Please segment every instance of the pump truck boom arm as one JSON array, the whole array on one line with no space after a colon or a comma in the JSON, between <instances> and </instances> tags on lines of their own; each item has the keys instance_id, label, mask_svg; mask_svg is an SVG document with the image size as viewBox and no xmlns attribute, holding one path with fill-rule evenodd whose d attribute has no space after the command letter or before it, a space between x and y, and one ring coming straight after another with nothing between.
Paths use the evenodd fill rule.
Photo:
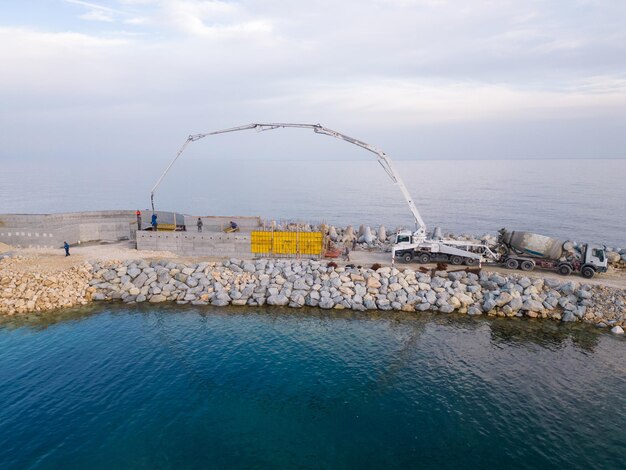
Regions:
<instances>
[{"instance_id":1,"label":"pump truck boom arm","mask_svg":"<svg viewBox=\"0 0 626 470\"><path fill-rule=\"evenodd\" d=\"M246 130L255 129L259 132L281 128L304 128L311 129L316 133L330 136L358 146L366 150L375 154L379 163L391 179L400 189L404 197L415 220L416 226L415 236L419 238L424 238L426 234L426 226L409 192L399 174L395 169L390 157L381 150L369 144L318 124L278 123L260 124L262 123L254 123L252 124L224 129L206 133L190 135L155 184L151 191L151 202L153 212L154 210L154 195L157 188L172 166L185 150L189 143L199 140L208 136Z\"/></svg>"}]
</instances>

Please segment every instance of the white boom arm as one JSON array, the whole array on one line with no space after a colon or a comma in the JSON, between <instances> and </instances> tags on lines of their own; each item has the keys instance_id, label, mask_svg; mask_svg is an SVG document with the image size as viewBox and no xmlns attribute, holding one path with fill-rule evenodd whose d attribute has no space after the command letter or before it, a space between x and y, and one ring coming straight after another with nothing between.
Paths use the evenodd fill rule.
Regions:
<instances>
[{"instance_id":1,"label":"white boom arm","mask_svg":"<svg viewBox=\"0 0 626 470\"><path fill-rule=\"evenodd\" d=\"M247 125L219 130L207 133L190 135L157 181L151 191L151 199L152 209L154 212L154 195L156 190L165 176L176 161L184 151L189 143L196 141L208 136L225 133L253 129L260 131L264 131L282 128L307 128L312 129L315 133L327 135L356 145L377 155L377 160L394 183L398 185L404 197L415 220L417 230L415 235L419 237L424 237L426 233L426 226L410 194L403 181L395 169L389 156L382 151L371 145L338 132L324 127L319 124L275 123L263 124L256 123Z\"/></svg>"}]
</instances>

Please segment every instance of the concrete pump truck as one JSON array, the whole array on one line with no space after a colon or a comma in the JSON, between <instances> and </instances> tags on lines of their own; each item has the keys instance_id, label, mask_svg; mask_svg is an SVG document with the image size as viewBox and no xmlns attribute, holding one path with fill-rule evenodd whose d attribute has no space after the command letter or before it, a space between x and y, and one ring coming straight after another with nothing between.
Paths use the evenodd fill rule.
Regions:
<instances>
[{"instance_id":1,"label":"concrete pump truck","mask_svg":"<svg viewBox=\"0 0 626 470\"><path fill-rule=\"evenodd\" d=\"M200 134L190 135L155 184L151 192L151 205L154 212L154 195L157 188L172 166L184 151L188 144L212 135L248 130L266 131L281 128L301 128L312 129L315 133L330 136L347 142L360 147L376 155L379 163L391 179L399 188L415 220L416 231L401 231L397 233L395 243L392 249L392 259L408 262L415 260L420 262L443 261L456 265L465 264L469 266L478 265L481 261L496 260L496 256L485 244L476 244L443 238L437 235L436 229L432 237L427 237L426 226L409 192L399 174L395 168L390 157L381 150L369 144L318 124L280 123L254 123L247 125L219 130Z\"/></svg>"}]
</instances>

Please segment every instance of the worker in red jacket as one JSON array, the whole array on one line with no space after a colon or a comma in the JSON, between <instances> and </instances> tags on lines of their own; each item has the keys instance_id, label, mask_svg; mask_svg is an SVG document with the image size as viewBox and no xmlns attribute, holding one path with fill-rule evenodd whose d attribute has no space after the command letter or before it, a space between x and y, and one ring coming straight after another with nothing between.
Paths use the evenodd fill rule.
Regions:
<instances>
[{"instance_id":1,"label":"worker in red jacket","mask_svg":"<svg viewBox=\"0 0 626 470\"><path fill-rule=\"evenodd\" d=\"M141 217L141 211L139 210L137 210L135 214L136 214L137 222L137 230L141 230L141 226L142 222Z\"/></svg>"}]
</instances>

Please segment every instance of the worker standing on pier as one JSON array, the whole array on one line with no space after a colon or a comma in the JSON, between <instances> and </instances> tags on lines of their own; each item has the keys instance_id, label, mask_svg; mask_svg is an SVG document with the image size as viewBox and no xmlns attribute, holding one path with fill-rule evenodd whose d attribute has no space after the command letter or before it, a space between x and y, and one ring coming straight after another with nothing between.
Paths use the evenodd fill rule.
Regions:
<instances>
[{"instance_id":1,"label":"worker standing on pier","mask_svg":"<svg viewBox=\"0 0 626 470\"><path fill-rule=\"evenodd\" d=\"M141 211L139 210L137 210L135 214L136 215L137 223L137 230L141 230L142 221L141 216Z\"/></svg>"},{"instance_id":2,"label":"worker standing on pier","mask_svg":"<svg viewBox=\"0 0 626 470\"><path fill-rule=\"evenodd\" d=\"M202 231L203 223L200 217L199 216L197 223L198 233L201 233Z\"/></svg>"},{"instance_id":3,"label":"worker standing on pier","mask_svg":"<svg viewBox=\"0 0 626 470\"><path fill-rule=\"evenodd\" d=\"M157 225L158 227L157 218L157 214L153 212L151 220L151 224L153 229L153 231L157 231Z\"/></svg>"},{"instance_id":4,"label":"worker standing on pier","mask_svg":"<svg viewBox=\"0 0 626 470\"><path fill-rule=\"evenodd\" d=\"M350 261L350 257L349 256L350 250L348 246L345 246L342 252L342 257L344 260L349 262Z\"/></svg>"},{"instance_id":5,"label":"worker standing on pier","mask_svg":"<svg viewBox=\"0 0 626 470\"><path fill-rule=\"evenodd\" d=\"M67 242L68 241L64 241L64 247L63 245L65 252L65 257L70 256L69 250L70 246Z\"/></svg>"}]
</instances>

